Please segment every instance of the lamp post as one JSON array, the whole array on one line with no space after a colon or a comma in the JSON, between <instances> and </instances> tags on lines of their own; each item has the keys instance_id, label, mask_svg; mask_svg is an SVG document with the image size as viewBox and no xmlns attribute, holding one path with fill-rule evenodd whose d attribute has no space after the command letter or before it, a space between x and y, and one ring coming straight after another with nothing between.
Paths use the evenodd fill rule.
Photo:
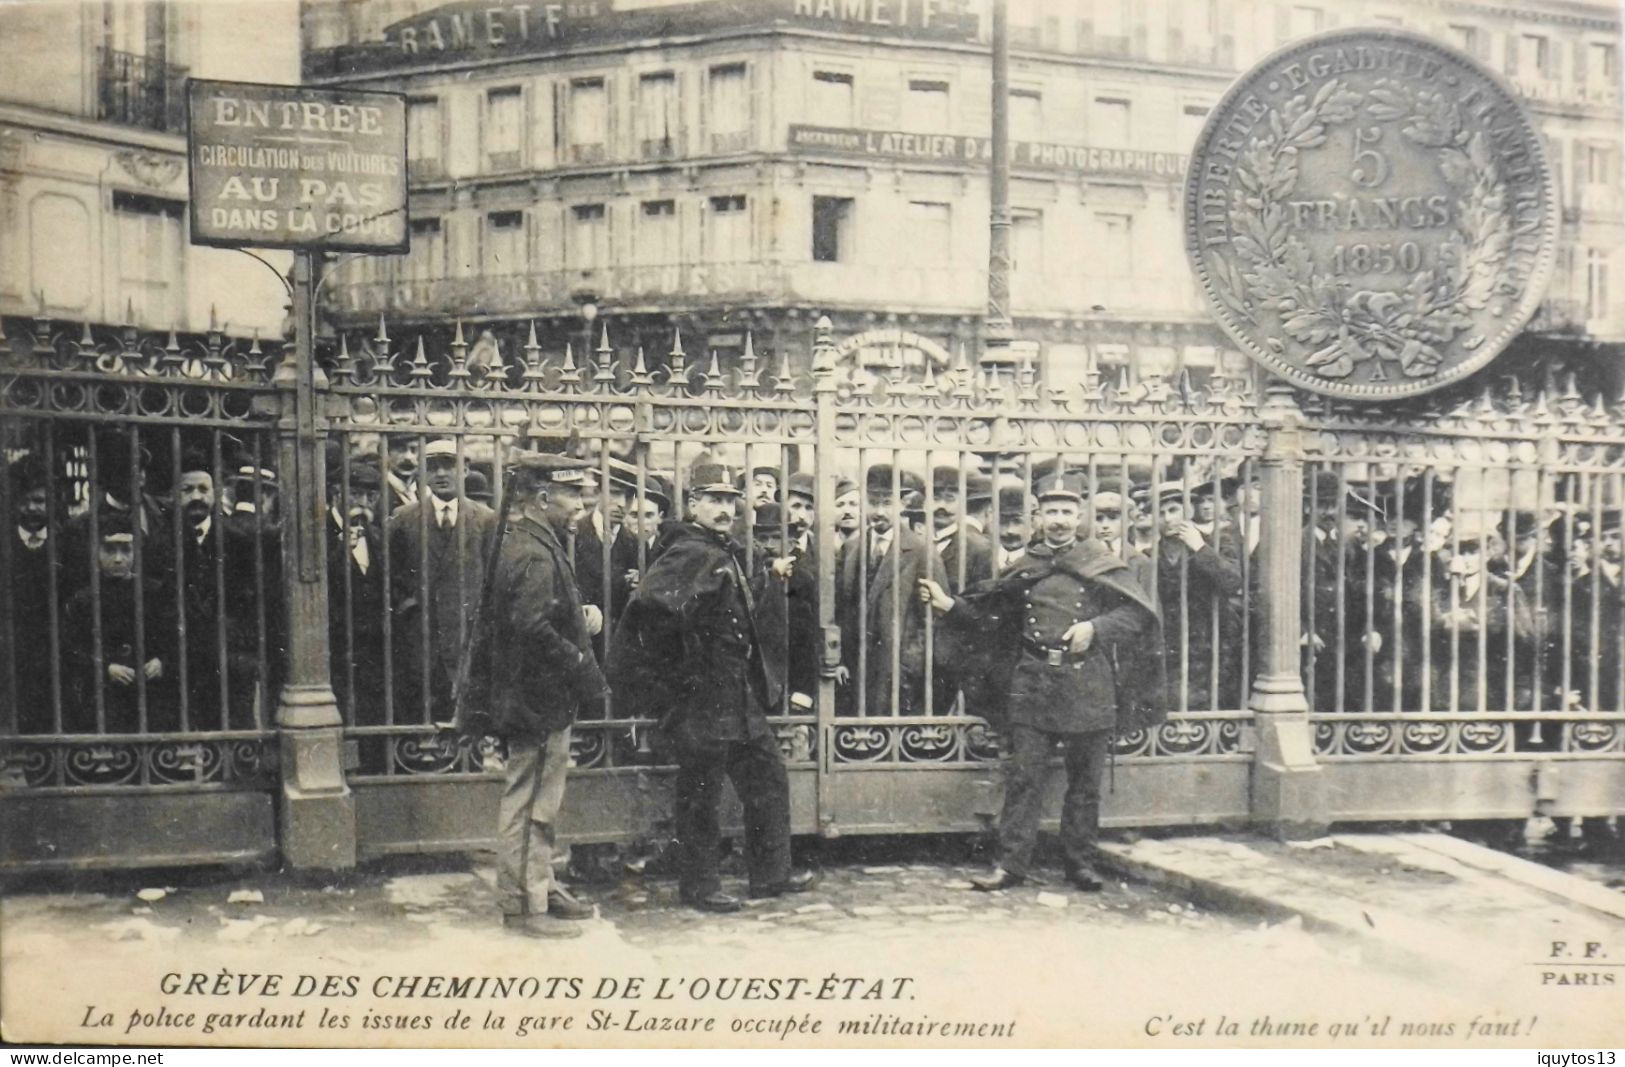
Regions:
<instances>
[{"instance_id":1,"label":"lamp post","mask_svg":"<svg viewBox=\"0 0 1625 1067\"><path fill-rule=\"evenodd\" d=\"M1014 336L1009 289L1011 220L1009 194L1008 80L1009 59L1007 0L992 0L991 143L988 289L981 364L996 376L1012 362L1010 346Z\"/></svg>"},{"instance_id":2,"label":"lamp post","mask_svg":"<svg viewBox=\"0 0 1625 1067\"><path fill-rule=\"evenodd\" d=\"M590 290L581 290L572 294L572 300L576 303L584 324L583 343L580 359L585 362L593 350L592 343L593 325L599 314L599 310L597 294Z\"/></svg>"}]
</instances>

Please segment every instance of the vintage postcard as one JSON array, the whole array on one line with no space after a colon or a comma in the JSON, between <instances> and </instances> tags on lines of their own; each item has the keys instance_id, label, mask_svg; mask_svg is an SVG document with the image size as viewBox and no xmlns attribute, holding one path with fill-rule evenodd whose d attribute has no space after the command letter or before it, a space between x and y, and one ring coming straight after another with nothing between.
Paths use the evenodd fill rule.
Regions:
<instances>
[{"instance_id":1,"label":"vintage postcard","mask_svg":"<svg viewBox=\"0 0 1625 1067\"><path fill-rule=\"evenodd\" d=\"M80 1046L1605 1048L1624 1039L1614 1008L1625 959L1625 152L1619 6L1602 0L1142 0L0 0L0 1038Z\"/></svg>"}]
</instances>

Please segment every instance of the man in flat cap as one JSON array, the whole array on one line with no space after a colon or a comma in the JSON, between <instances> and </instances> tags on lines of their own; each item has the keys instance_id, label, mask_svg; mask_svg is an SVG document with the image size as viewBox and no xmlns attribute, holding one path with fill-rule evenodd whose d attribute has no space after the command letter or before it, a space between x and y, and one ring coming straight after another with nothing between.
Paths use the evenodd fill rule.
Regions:
<instances>
[{"instance_id":1,"label":"man in flat cap","mask_svg":"<svg viewBox=\"0 0 1625 1067\"><path fill-rule=\"evenodd\" d=\"M11 612L17 721L22 734L54 732L51 621L60 618L61 604L55 578L62 565L60 543L51 543L49 495L50 489L46 466L36 453L30 453L12 462L6 472L10 481L12 528L0 533L9 540L9 569L0 590L0 609ZM57 600L56 615L52 614L52 600Z\"/></svg>"},{"instance_id":2,"label":"man in flat cap","mask_svg":"<svg viewBox=\"0 0 1625 1067\"><path fill-rule=\"evenodd\" d=\"M973 880L977 890L992 891L1020 885L1029 875L1051 760L1058 745L1063 750L1066 780L1060 832L1069 882L1087 893L1103 888L1092 870L1104 767L1112 735L1153 727L1164 715L1155 651L1160 641L1156 604L1122 561L1093 540L1079 540L1085 494L1081 477L1061 473L1040 484L1038 494L1043 541L1032 546L1020 562L997 578L954 598L937 580L920 579L918 597L939 613L962 669L969 711L989 717L1008 737L1004 800L999 819L998 865L991 875Z\"/></svg>"},{"instance_id":3,"label":"man in flat cap","mask_svg":"<svg viewBox=\"0 0 1625 1067\"><path fill-rule=\"evenodd\" d=\"M1241 595L1242 577L1237 559L1219 553L1201 533L1187 506L1187 488L1178 481L1159 485L1155 501L1161 536L1156 555L1157 584L1165 642L1166 666L1171 686L1170 706L1183 710L1204 711L1239 706L1242 665L1232 650L1240 649L1241 618L1231 598Z\"/></svg>"},{"instance_id":4,"label":"man in flat cap","mask_svg":"<svg viewBox=\"0 0 1625 1067\"><path fill-rule=\"evenodd\" d=\"M843 546L858 532L860 524L859 517L862 504L862 494L856 482L842 476L837 483L834 496L834 515L833 528L837 542L837 549Z\"/></svg>"},{"instance_id":5,"label":"man in flat cap","mask_svg":"<svg viewBox=\"0 0 1625 1067\"><path fill-rule=\"evenodd\" d=\"M570 758L570 728L580 708L596 706L606 694L606 685L590 642L602 615L581 602L566 544L584 510L583 493L596 484L588 461L549 453L519 452L512 458L512 518L502 538L484 610L481 637L489 647L490 681L487 705L464 702L459 729L474 736L493 735L506 742L505 783L501 801L498 890L506 926L536 937L576 937L579 929L558 921L590 918L593 910L553 883L551 861Z\"/></svg>"},{"instance_id":6,"label":"man in flat cap","mask_svg":"<svg viewBox=\"0 0 1625 1067\"><path fill-rule=\"evenodd\" d=\"M593 641L602 662L605 641L631 590L639 564L636 537L625 521L637 494L637 468L612 457L608 460L609 475L596 504L580 518L575 527L574 555L575 571L583 603L599 607L606 619L604 630ZM591 461L595 471L599 463Z\"/></svg>"},{"instance_id":7,"label":"man in flat cap","mask_svg":"<svg viewBox=\"0 0 1625 1067\"><path fill-rule=\"evenodd\" d=\"M384 480L380 458L373 454L350 458L346 466L330 475L326 488L331 501L325 526L329 617L329 646L332 684L348 725L379 726L387 723L384 702L385 655L383 618L388 609L383 577L382 533L377 519L382 500ZM380 736L360 740L361 773L383 773L386 769L387 742Z\"/></svg>"},{"instance_id":8,"label":"man in flat cap","mask_svg":"<svg viewBox=\"0 0 1625 1067\"><path fill-rule=\"evenodd\" d=\"M767 715L779 708L783 683L776 658L766 653L750 581L743 568L743 551L730 535L741 491L735 472L720 464L704 463L689 472L686 520L664 526L652 561L617 626L611 648L618 715L655 718L679 766L675 786L675 826L680 845L680 886L683 902L705 911L738 911L742 902L723 891L719 871L720 830L717 811L724 776L731 780L743 806L750 894L757 898L807 890L813 882L809 874L791 872L788 775Z\"/></svg>"},{"instance_id":9,"label":"man in flat cap","mask_svg":"<svg viewBox=\"0 0 1625 1067\"><path fill-rule=\"evenodd\" d=\"M931 578L946 586L948 575L931 542L910 528L908 495L919 494L923 484L912 472L895 471L890 465L872 466L866 477L866 530L843 545L836 575L836 614L841 632L843 663L837 672L839 713L851 715L927 714L925 680L928 650L926 612L913 593L919 578ZM897 684L897 707L893 708L893 680Z\"/></svg>"},{"instance_id":10,"label":"man in flat cap","mask_svg":"<svg viewBox=\"0 0 1625 1067\"><path fill-rule=\"evenodd\" d=\"M493 509L461 496L456 445L449 437L430 441L424 448L424 494L391 514L387 526L393 621L400 699L396 709L398 721L431 721L448 715L459 659L478 601L497 520Z\"/></svg>"}]
</instances>

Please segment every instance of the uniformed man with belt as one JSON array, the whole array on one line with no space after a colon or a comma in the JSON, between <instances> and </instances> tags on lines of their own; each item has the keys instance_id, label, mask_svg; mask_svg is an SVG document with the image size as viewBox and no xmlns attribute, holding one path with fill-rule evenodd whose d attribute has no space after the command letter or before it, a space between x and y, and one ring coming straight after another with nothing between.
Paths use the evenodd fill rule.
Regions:
<instances>
[{"instance_id":1,"label":"uniformed man with belt","mask_svg":"<svg viewBox=\"0 0 1625 1067\"><path fill-rule=\"evenodd\" d=\"M750 896L765 897L810 889L812 875L791 871L788 778L778 744L765 716L779 706L783 688L782 659L766 653L750 583L742 567L742 550L730 535L741 490L734 472L719 464L700 464L691 471L687 521L663 525L648 568L616 628L611 653L618 715L656 718L676 760L675 823L681 847L680 885L683 902L705 911L737 911L743 903L722 890L719 872L720 833L718 811L724 775L732 781L743 807Z\"/></svg>"},{"instance_id":2,"label":"uniformed man with belt","mask_svg":"<svg viewBox=\"0 0 1625 1067\"><path fill-rule=\"evenodd\" d=\"M943 615L945 637L962 644L967 711L991 718L1009 738L1004 800L999 822L999 865L990 875L972 880L977 889L989 891L1017 886L1028 878L1051 759L1058 744L1064 753L1067 780L1060 829L1068 880L1085 892L1099 891L1101 884L1092 871L1093 846L1097 832L1104 765L1112 734L1149 727L1163 715L1156 665L1158 615L1154 602L1123 560L1093 540L1078 540L1085 489L1077 475L1057 475L1042 484L1037 495L1043 539L997 578L953 598L936 581L920 579L919 597Z\"/></svg>"}]
</instances>

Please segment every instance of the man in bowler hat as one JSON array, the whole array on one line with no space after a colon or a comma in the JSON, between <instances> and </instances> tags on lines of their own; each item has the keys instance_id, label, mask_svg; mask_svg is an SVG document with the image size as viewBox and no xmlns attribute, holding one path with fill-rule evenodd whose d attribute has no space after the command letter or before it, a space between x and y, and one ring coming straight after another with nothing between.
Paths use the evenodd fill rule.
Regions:
<instances>
[{"instance_id":1,"label":"man in bowler hat","mask_svg":"<svg viewBox=\"0 0 1625 1067\"><path fill-rule=\"evenodd\" d=\"M742 901L723 891L719 871L720 830L717 813L724 775L732 781L743 806L750 895L764 898L811 888L812 875L791 870L788 783L784 762L766 715L779 706L783 683L781 664L766 649L741 548L730 535L741 491L736 474L721 464L696 465L688 479L688 520L664 525L649 566L616 628L611 652L619 714L655 718L676 759L675 822L680 845L680 886L683 902L705 911L738 911Z\"/></svg>"}]
</instances>

